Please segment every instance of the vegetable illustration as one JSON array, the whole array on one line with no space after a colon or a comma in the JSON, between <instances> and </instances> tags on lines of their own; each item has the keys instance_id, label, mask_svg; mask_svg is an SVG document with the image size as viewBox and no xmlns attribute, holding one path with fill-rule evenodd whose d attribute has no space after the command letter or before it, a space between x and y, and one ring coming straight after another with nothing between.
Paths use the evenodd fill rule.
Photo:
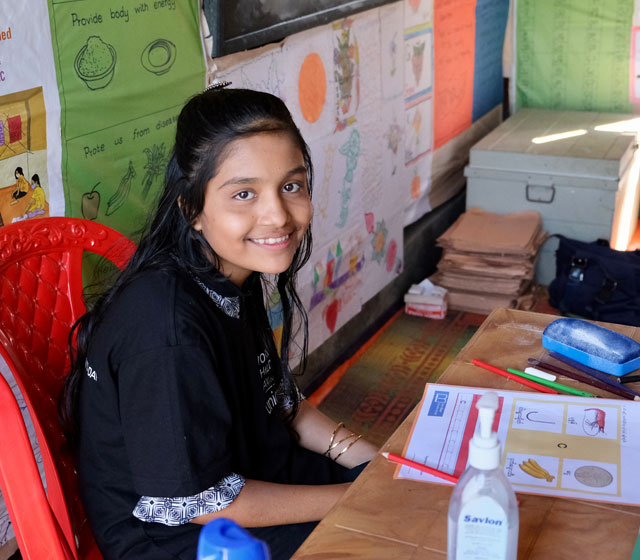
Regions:
<instances>
[{"instance_id":1,"label":"vegetable illustration","mask_svg":"<svg viewBox=\"0 0 640 560\"><path fill-rule=\"evenodd\" d=\"M94 220L97 218L100 204L100 193L95 189L101 182L97 182L91 191L83 194L82 197L81 208L82 214L85 219Z\"/></svg>"},{"instance_id":2,"label":"vegetable illustration","mask_svg":"<svg viewBox=\"0 0 640 560\"><path fill-rule=\"evenodd\" d=\"M110 215L122 206L126 201L130 191L131 183L136 174L132 161L129 161L127 172L125 174L122 178L116 192L107 202L107 211L104 213L108 216Z\"/></svg>"},{"instance_id":3,"label":"vegetable illustration","mask_svg":"<svg viewBox=\"0 0 640 560\"><path fill-rule=\"evenodd\" d=\"M424 41L413 46L413 54L411 59L412 67L416 84L419 84L422 72L424 55L426 43Z\"/></svg>"},{"instance_id":4,"label":"vegetable illustration","mask_svg":"<svg viewBox=\"0 0 640 560\"><path fill-rule=\"evenodd\" d=\"M164 142L159 145L155 144L150 148L146 148L143 150L147 157L147 163L143 166L146 172L142 181L143 188L142 195L145 199L154 181L165 169L166 153Z\"/></svg>"},{"instance_id":5,"label":"vegetable illustration","mask_svg":"<svg viewBox=\"0 0 640 560\"><path fill-rule=\"evenodd\" d=\"M530 458L526 461L520 464L520 469L529 475L539 479L545 479L549 482L552 482L555 477L551 475L548 471L541 467L535 460Z\"/></svg>"}]
</instances>

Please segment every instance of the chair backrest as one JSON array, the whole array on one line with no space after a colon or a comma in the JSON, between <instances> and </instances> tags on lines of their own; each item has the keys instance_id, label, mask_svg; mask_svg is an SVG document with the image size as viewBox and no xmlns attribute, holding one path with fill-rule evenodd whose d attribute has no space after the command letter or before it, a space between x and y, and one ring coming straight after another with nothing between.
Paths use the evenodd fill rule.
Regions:
<instances>
[{"instance_id":1,"label":"chair backrest","mask_svg":"<svg viewBox=\"0 0 640 560\"><path fill-rule=\"evenodd\" d=\"M47 486L45 494L29 442L18 407L7 383L0 380L0 484L23 558L83 558L95 545L78 495L75 466L58 423L57 402L69 366L68 339L71 327L84 312L82 268L83 254L89 252L104 256L122 270L135 250L135 244L115 230L89 220L59 217L28 220L0 227L0 351L14 377L27 405L41 450Z\"/></svg>"}]
</instances>

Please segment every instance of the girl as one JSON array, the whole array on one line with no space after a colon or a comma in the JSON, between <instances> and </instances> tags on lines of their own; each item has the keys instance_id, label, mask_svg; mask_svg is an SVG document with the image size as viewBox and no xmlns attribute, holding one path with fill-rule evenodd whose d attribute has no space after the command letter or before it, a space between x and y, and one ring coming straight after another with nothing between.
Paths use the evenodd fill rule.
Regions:
<instances>
[{"instance_id":1,"label":"girl","mask_svg":"<svg viewBox=\"0 0 640 560\"><path fill-rule=\"evenodd\" d=\"M45 191L41 185L39 176L38 174L34 174L31 179L32 197L25 211L25 218L31 218L37 215L43 214L45 213L46 199Z\"/></svg>"},{"instance_id":2,"label":"girl","mask_svg":"<svg viewBox=\"0 0 640 560\"><path fill-rule=\"evenodd\" d=\"M22 167L17 167L14 172L14 176L16 180L14 193L13 191L12 195L13 201L11 201L11 205L17 204L18 200L26 195L29 191L30 186L28 181L25 177Z\"/></svg>"},{"instance_id":3,"label":"girl","mask_svg":"<svg viewBox=\"0 0 640 560\"><path fill-rule=\"evenodd\" d=\"M311 254L311 167L309 151L282 100L269 94L237 89L210 89L188 101L178 119L176 141L158 206L131 262L113 286L79 322L74 358L63 396L62 417L66 425L76 419L80 489L88 517L104 558L195 558L199 526L216 517L228 517L249 528L269 544L273 558L289 558L315 525L345 492L347 484L377 452L373 445L327 418L300 397L288 364L294 314L301 318L306 348L306 317L295 289L296 273ZM280 356L276 349L264 305L263 274L274 275L285 313Z\"/></svg>"}]
</instances>

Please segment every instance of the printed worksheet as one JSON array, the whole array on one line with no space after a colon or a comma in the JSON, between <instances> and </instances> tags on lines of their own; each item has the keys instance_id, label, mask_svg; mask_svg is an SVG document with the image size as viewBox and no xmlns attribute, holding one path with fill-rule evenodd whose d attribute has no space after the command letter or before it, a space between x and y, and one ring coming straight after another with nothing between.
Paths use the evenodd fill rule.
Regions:
<instances>
[{"instance_id":1,"label":"printed worksheet","mask_svg":"<svg viewBox=\"0 0 640 560\"><path fill-rule=\"evenodd\" d=\"M509 391L496 391L499 397L499 406L493 425L502 445L502 466L516 493L520 492L640 505L640 489L635 480L640 462L640 443L630 436L640 428L640 402L599 398L589 398ZM459 477L467 467L469 441L479 425L476 402L488 389L428 384L404 454L407 458ZM449 484L439 478L402 465L396 471L396 477Z\"/></svg>"}]
</instances>

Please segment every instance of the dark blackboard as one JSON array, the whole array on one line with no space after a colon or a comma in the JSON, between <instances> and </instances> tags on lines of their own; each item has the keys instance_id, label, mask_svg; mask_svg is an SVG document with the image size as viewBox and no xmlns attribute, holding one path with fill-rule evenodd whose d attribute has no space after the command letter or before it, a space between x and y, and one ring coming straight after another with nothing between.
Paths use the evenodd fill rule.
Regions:
<instances>
[{"instance_id":1,"label":"dark blackboard","mask_svg":"<svg viewBox=\"0 0 640 560\"><path fill-rule=\"evenodd\" d=\"M213 39L212 57L216 57L256 47L280 40L291 34L385 4L391 0L275 0L204 0L204 11Z\"/></svg>"}]
</instances>

